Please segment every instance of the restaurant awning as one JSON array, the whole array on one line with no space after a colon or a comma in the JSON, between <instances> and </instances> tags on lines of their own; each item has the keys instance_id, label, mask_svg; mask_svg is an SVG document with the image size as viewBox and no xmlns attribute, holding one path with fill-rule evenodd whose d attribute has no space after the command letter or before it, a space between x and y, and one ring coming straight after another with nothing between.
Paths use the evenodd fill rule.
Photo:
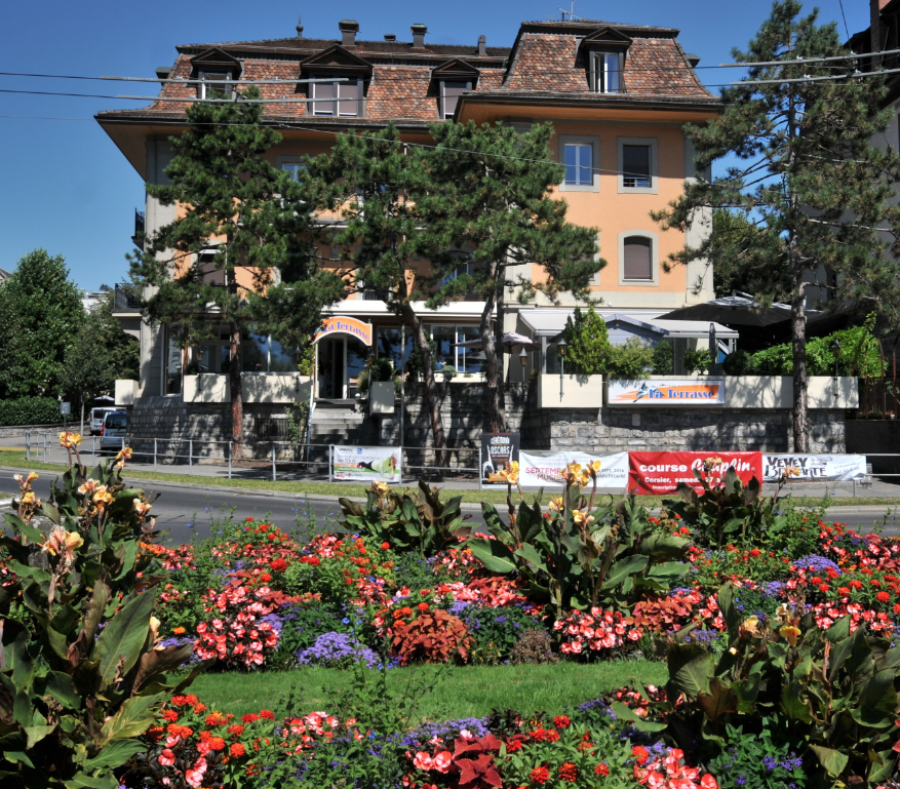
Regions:
<instances>
[{"instance_id":1,"label":"restaurant awning","mask_svg":"<svg viewBox=\"0 0 900 789\"><path fill-rule=\"evenodd\" d=\"M604 310L600 309L596 311L607 324L617 322L634 327L659 336L659 339L708 339L711 322L707 320L688 321L682 320L669 320L658 318L664 311L632 310ZM568 318L574 313L574 309L537 309L520 310L519 317L524 328L536 338L554 338L564 330ZM712 322L718 339L739 339L739 332L724 325Z\"/></svg>"}]
</instances>

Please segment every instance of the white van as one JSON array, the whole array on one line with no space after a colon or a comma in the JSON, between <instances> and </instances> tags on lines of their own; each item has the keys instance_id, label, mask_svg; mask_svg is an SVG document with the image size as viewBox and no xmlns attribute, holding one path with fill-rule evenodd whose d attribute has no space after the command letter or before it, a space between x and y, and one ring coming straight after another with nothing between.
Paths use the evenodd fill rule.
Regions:
<instances>
[{"instance_id":1,"label":"white van","mask_svg":"<svg viewBox=\"0 0 900 789\"><path fill-rule=\"evenodd\" d=\"M91 409L90 416L90 434L94 436L101 435L105 416L109 412L119 410L114 407L96 407Z\"/></svg>"},{"instance_id":2,"label":"white van","mask_svg":"<svg viewBox=\"0 0 900 789\"><path fill-rule=\"evenodd\" d=\"M100 453L109 452L117 452L124 448L128 422L127 411L120 409L107 411L104 417L103 425L101 429L100 448Z\"/></svg>"}]
</instances>

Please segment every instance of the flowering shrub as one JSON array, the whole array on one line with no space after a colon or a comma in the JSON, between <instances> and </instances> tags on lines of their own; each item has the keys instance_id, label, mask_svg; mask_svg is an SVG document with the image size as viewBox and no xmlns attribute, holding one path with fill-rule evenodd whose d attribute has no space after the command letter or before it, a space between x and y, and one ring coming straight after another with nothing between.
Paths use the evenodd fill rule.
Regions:
<instances>
[{"instance_id":1,"label":"flowering shrub","mask_svg":"<svg viewBox=\"0 0 900 789\"><path fill-rule=\"evenodd\" d=\"M403 665L420 662L431 663L440 663L452 661L466 662L472 641L462 621L443 610L422 612L412 622L395 625L392 645Z\"/></svg>"},{"instance_id":2,"label":"flowering shrub","mask_svg":"<svg viewBox=\"0 0 900 789\"><path fill-rule=\"evenodd\" d=\"M640 639L644 633L640 627L630 624L622 613L603 610L595 607L588 612L574 610L564 617L556 620L553 627L558 634L561 652L567 655L594 654L608 654Z\"/></svg>"},{"instance_id":3,"label":"flowering shrub","mask_svg":"<svg viewBox=\"0 0 900 789\"><path fill-rule=\"evenodd\" d=\"M695 608L701 601L701 595L695 591L687 590L676 590L664 597L657 596L637 602L632 609L631 616L626 619L627 624L632 625L641 630L655 633L677 631L690 622Z\"/></svg>"},{"instance_id":4,"label":"flowering shrub","mask_svg":"<svg viewBox=\"0 0 900 789\"><path fill-rule=\"evenodd\" d=\"M510 605L496 608L483 608L467 607L460 617L473 637L473 650L478 651L489 650L496 655L498 660L508 658L523 633L530 629L540 628L540 620L518 606Z\"/></svg>"},{"instance_id":5,"label":"flowering shrub","mask_svg":"<svg viewBox=\"0 0 900 789\"><path fill-rule=\"evenodd\" d=\"M267 587L251 587L234 582L220 592L210 592L207 596L207 611L214 614L213 618L197 626L198 638L194 649L203 660L217 658L226 664L244 668L252 668L261 666L278 645L279 631L272 622L263 619L276 609L272 591Z\"/></svg>"},{"instance_id":6,"label":"flowering shrub","mask_svg":"<svg viewBox=\"0 0 900 789\"><path fill-rule=\"evenodd\" d=\"M699 768L686 766L684 760L684 752L676 748L668 749L664 756L652 759L646 749L638 746L633 749L636 763L633 769L634 778L640 784L653 789L717 789L718 785L714 775L707 773L702 775Z\"/></svg>"},{"instance_id":7,"label":"flowering shrub","mask_svg":"<svg viewBox=\"0 0 900 789\"><path fill-rule=\"evenodd\" d=\"M347 633L330 632L322 635L317 638L313 646L301 651L296 654L297 662L302 665L314 665L333 668L345 668L357 661L364 661L369 668L375 668L380 662L378 655L371 649L361 644L357 638Z\"/></svg>"}]
</instances>

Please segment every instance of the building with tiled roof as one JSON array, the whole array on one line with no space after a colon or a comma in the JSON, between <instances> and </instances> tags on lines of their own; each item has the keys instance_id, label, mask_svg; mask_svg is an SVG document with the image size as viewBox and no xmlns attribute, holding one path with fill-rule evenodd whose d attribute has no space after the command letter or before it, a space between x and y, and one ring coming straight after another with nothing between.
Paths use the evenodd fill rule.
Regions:
<instances>
[{"instance_id":1,"label":"building with tiled roof","mask_svg":"<svg viewBox=\"0 0 900 789\"><path fill-rule=\"evenodd\" d=\"M720 112L720 100L706 89L693 70L699 59L682 50L676 29L586 20L524 22L510 47L489 46L484 36L473 35L471 46L435 44L425 25L411 25L411 40L366 40L355 21L342 20L335 39L306 38L301 24L296 36L268 40L179 45L174 65L157 70L163 87L146 108L99 112L97 121L145 180L160 183L171 154L169 136L185 128L185 109L212 88L227 91L257 82L264 102L263 121L278 129L284 139L269 155L276 166L295 167L302 156L327 151L338 132L381 127L392 120L408 143L429 142L429 125L446 119L492 123L502 121L522 130L537 121L554 123L553 153L565 166L565 178L556 191L568 204L570 221L599 229L600 254L608 262L591 287L619 315L635 315L645 327L667 311L713 297L711 274L702 262L665 272L662 262L692 239L673 231L663 233L649 215L680 195L685 179L698 177L682 127L686 122L703 123ZM477 378L480 363L457 344L474 336L481 303L460 302L426 316L442 362ZM180 391L182 353L166 340L164 328L144 327L142 342L145 366L136 394L159 395ZM320 343L319 355L341 371L327 382L328 396L350 397L355 377L368 352L353 337L336 337ZM355 294L333 311L372 324L376 337L397 336L399 327L382 303ZM564 324L566 313L556 310L553 327L543 330L528 364L546 373L558 369L549 341L556 323ZM688 348L707 342L707 324L692 337L688 327L671 338L677 362ZM175 218L175 211L147 198L146 234ZM532 331L512 304L506 312L502 330ZM666 338L669 330L659 324L647 337ZM709 229L702 216L692 234ZM377 348L393 347L387 338ZM540 302L531 309L554 306ZM319 395L327 394L321 379Z\"/></svg>"}]
</instances>

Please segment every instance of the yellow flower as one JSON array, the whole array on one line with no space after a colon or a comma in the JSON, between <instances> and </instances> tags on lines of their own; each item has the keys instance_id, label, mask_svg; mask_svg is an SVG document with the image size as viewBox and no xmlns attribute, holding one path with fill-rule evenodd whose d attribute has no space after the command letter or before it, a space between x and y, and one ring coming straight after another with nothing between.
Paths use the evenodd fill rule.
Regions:
<instances>
[{"instance_id":1,"label":"yellow flower","mask_svg":"<svg viewBox=\"0 0 900 789\"><path fill-rule=\"evenodd\" d=\"M589 468L591 476L595 477L600 471L602 467L602 462L598 460L594 460L589 464Z\"/></svg>"},{"instance_id":2,"label":"yellow flower","mask_svg":"<svg viewBox=\"0 0 900 789\"><path fill-rule=\"evenodd\" d=\"M592 475L586 470L583 470L579 476L579 482L581 487L587 487L590 481Z\"/></svg>"},{"instance_id":3,"label":"yellow flower","mask_svg":"<svg viewBox=\"0 0 900 789\"><path fill-rule=\"evenodd\" d=\"M25 479L25 483L26 485L39 478L38 472L32 471L31 470Z\"/></svg>"},{"instance_id":4,"label":"yellow flower","mask_svg":"<svg viewBox=\"0 0 900 789\"><path fill-rule=\"evenodd\" d=\"M91 495L99 489L100 483L96 480L92 479L88 479L81 485L77 489L80 494L85 495Z\"/></svg>"},{"instance_id":5,"label":"yellow flower","mask_svg":"<svg viewBox=\"0 0 900 789\"><path fill-rule=\"evenodd\" d=\"M150 631L155 641L156 640L160 624L160 620L151 614L149 625L150 625Z\"/></svg>"},{"instance_id":6,"label":"yellow flower","mask_svg":"<svg viewBox=\"0 0 900 789\"><path fill-rule=\"evenodd\" d=\"M82 436L76 432L67 431L59 433L59 439L61 447L69 449L77 447L82 442Z\"/></svg>"},{"instance_id":7,"label":"yellow flower","mask_svg":"<svg viewBox=\"0 0 900 789\"><path fill-rule=\"evenodd\" d=\"M101 507L113 503L114 499L113 495L109 493L106 486L100 486L94 494L93 497L93 502Z\"/></svg>"},{"instance_id":8,"label":"yellow flower","mask_svg":"<svg viewBox=\"0 0 900 789\"><path fill-rule=\"evenodd\" d=\"M137 499L135 499L133 504L134 508L138 515L142 517L145 516L152 506L151 504L143 502Z\"/></svg>"},{"instance_id":9,"label":"yellow flower","mask_svg":"<svg viewBox=\"0 0 900 789\"><path fill-rule=\"evenodd\" d=\"M796 647L797 639L801 634L800 629L794 626L784 626L780 628L779 632L789 643L791 647Z\"/></svg>"},{"instance_id":10,"label":"yellow flower","mask_svg":"<svg viewBox=\"0 0 900 789\"><path fill-rule=\"evenodd\" d=\"M719 456L714 458L705 458L703 465L706 472L709 472L725 463Z\"/></svg>"},{"instance_id":11,"label":"yellow flower","mask_svg":"<svg viewBox=\"0 0 900 789\"><path fill-rule=\"evenodd\" d=\"M800 469L796 467L788 467L782 470L782 478L785 480L789 479L792 477L800 477L801 473Z\"/></svg>"},{"instance_id":12,"label":"yellow flower","mask_svg":"<svg viewBox=\"0 0 900 789\"><path fill-rule=\"evenodd\" d=\"M759 634L758 628L759 620L758 616L752 616L746 620L742 624L742 629L749 633L757 635Z\"/></svg>"},{"instance_id":13,"label":"yellow flower","mask_svg":"<svg viewBox=\"0 0 900 789\"><path fill-rule=\"evenodd\" d=\"M572 513L574 523L578 525L589 524L595 520L593 516L589 515L584 510L575 509Z\"/></svg>"},{"instance_id":14,"label":"yellow flower","mask_svg":"<svg viewBox=\"0 0 900 789\"><path fill-rule=\"evenodd\" d=\"M519 464L517 461L513 461L508 463L508 467L509 471L518 474L520 470Z\"/></svg>"},{"instance_id":15,"label":"yellow flower","mask_svg":"<svg viewBox=\"0 0 900 789\"><path fill-rule=\"evenodd\" d=\"M574 476L579 474L581 472L581 468L580 464L574 462L567 465L567 471Z\"/></svg>"},{"instance_id":16,"label":"yellow flower","mask_svg":"<svg viewBox=\"0 0 900 789\"><path fill-rule=\"evenodd\" d=\"M23 494L20 499L20 504L36 504L36 497L33 491L27 489Z\"/></svg>"},{"instance_id":17,"label":"yellow flower","mask_svg":"<svg viewBox=\"0 0 900 789\"><path fill-rule=\"evenodd\" d=\"M84 541L82 536L76 532L70 532L61 527L57 526L52 529L42 547L42 551L55 555L62 553L66 554L66 559L70 561L73 555L73 551L83 545Z\"/></svg>"},{"instance_id":18,"label":"yellow flower","mask_svg":"<svg viewBox=\"0 0 900 789\"><path fill-rule=\"evenodd\" d=\"M119 452L116 457L117 460L121 459L130 460L132 457L133 452L132 448L128 447L123 447Z\"/></svg>"},{"instance_id":19,"label":"yellow flower","mask_svg":"<svg viewBox=\"0 0 900 789\"><path fill-rule=\"evenodd\" d=\"M377 481L372 483L371 487L371 491L377 495L382 497L388 494L389 486L384 482Z\"/></svg>"},{"instance_id":20,"label":"yellow flower","mask_svg":"<svg viewBox=\"0 0 900 789\"><path fill-rule=\"evenodd\" d=\"M561 512L564 510L564 500L562 497L552 498L548 508L550 511Z\"/></svg>"}]
</instances>

